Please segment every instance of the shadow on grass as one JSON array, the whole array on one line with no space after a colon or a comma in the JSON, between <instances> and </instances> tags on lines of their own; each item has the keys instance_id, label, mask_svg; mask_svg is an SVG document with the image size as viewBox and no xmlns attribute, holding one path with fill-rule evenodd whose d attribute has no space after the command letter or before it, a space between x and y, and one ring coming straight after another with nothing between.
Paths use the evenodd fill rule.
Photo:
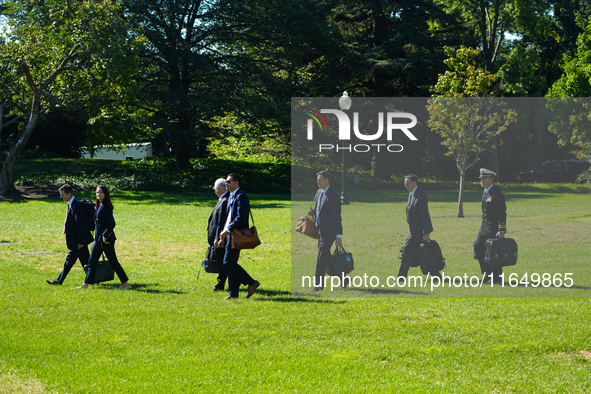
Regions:
<instances>
[{"instance_id":1,"label":"shadow on grass","mask_svg":"<svg viewBox=\"0 0 591 394\"><path fill-rule=\"evenodd\" d=\"M146 293L151 294L174 294L181 295L186 293L181 291L168 289L165 290L157 289L159 285L158 283L134 283L130 285L131 287L131 291ZM117 290L122 285L119 283L100 283L101 288L105 288L113 290Z\"/></svg>"},{"instance_id":2,"label":"shadow on grass","mask_svg":"<svg viewBox=\"0 0 591 394\"><path fill-rule=\"evenodd\" d=\"M344 303L344 300L335 299L323 298L316 297L311 295L310 298L304 297L292 297L291 292L287 291L275 290L258 289L255 294L253 300L259 301L270 302L296 302L300 303L304 302L308 303L335 304L340 304ZM265 298L261 298L260 296L265 296ZM259 295L259 297L255 296Z\"/></svg>"}]
</instances>

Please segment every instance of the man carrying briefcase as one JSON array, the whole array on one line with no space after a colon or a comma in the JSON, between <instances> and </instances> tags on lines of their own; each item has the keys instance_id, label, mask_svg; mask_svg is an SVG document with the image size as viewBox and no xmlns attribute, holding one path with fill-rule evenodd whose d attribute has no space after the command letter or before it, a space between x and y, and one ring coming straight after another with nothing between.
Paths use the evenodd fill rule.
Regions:
<instances>
[{"instance_id":1,"label":"man carrying briefcase","mask_svg":"<svg viewBox=\"0 0 591 394\"><path fill-rule=\"evenodd\" d=\"M493 283L501 283L502 266L494 267L485 261L486 243L487 239L492 238L504 239L506 231L506 208L505 197L500 188L493 183L493 179L497 174L489 169L481 168L479 177L484 191L482 199L482 223L477 238L474 242L474 258L479 261L481 272L483 275L483 283L488 283L491 279L491 273L493 278Z\"/></svg>"}]
</instances>

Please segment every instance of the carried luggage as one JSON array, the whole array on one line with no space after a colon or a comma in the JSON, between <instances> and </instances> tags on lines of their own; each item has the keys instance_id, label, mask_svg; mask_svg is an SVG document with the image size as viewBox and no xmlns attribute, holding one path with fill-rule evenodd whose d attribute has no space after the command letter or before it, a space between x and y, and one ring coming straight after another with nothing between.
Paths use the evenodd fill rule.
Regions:
<instances>
[{"instance_id":1,"label":"carried luggage","mask_svg":"<svg viewBox=\"0 0 591 394\"><path fill-rule=\"evenodd\" d=\"M211 245L207 248L206 254L206 258L202 263L205 272L210 273L219 273L219 271L217 259L216 254L216 250L215 246Z\"/></svg>"},{"instance_id":2,"label":"carried luggage","mask_svg":"<svg viewBox=\"0 0 591 394\"><path fill-rule=\"evenodd\" d=\"M254 226L244 229L234 229L231 235L231 248L240 250L243 249L253 249L257 246L261 244L258 234L257 230L254 224L254 219L250 210L249 212Z\"/></svg>"},{"instance_id":3,"label":"carried luggage","mask_svg":"<svg viewBox=\"0 0 591 394\"><path fill-rule=\"evenodd\" d=\"M429 273L433 274L439 272L445 268L445 258L443 257L441 249L436 240L431 240L427 242L423 242L419 245L419 249L418 253L421 270L424 275Z\"/></svg>"},{"instance_id":4,"label":"carried luggage","mask_svg":"<svg viewBox=\"0 0 591 394\"><path fill-rule=\"evenodd\" d=\"M315 239L319 239L319 232L317 226L316 228L315 219L312 215L308 214L308 216L302 217L299 219L296 225L296 231Z\"/></svg>"},{"instance_id":5,"label":"carried luggage","mask_svg":"<svg viewBox=\"0 0 591 394\"><path fill-rule=\"evenodd\" d=\"M102 260L99 260L97 264L93 283L98 283L110 281L114 279L114 271L110 264L107 259L106 261L103 253ZM90 264L88 264L83 267L86 274L90 268Z\"/></svg>"},{"instance_id":6,"label":"carried luggage","mask_svg":"<svg viewBox=\"0 0 591 394\"><path fill-rule=\"evenodd\" d=\"M505 238L501 239L491 238L486 240L485 248L486 248L484 259L485 262L495 268L515 265L517 260L518 250L517 245L515 240L511 238Z\"/></svg>"},{"instance_id":7,"label":"carried luggage","mask_svg":"<svg viewBox=\"0 0 591 394\"><path fill-rule=\"evenodd\" d=\"M350 273L354 268L354 262L352 254L345 251L346 250L342 247L337 246L334 252L331 256L331 262L327 268L327 274L331 276L339 276Z\"/></svg>"},{"instance_id":8,"label":"carried luggage","mask_svg":"<svg viewBox=\"0 0 591 394\"><path fill-rule=\"evenodd\" d=\"M95 218L94 220L96 210L95 209L95 203L88 199L84 199L80 201L83 207L85 215L85 219L88 227L91 232L94 232L95 228Z\"/></svg>"}]
</instances>

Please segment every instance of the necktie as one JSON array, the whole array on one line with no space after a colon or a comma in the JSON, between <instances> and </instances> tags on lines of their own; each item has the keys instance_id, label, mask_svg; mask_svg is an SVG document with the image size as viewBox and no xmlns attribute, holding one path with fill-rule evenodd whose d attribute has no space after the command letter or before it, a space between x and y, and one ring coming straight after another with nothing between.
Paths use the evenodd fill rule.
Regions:
<instances>
[{"instance_id":1,"label":"necktie","mask_svg":"<svg viewBox=\"0 0 591 394\"><path fill-rule=\"evenodd\" d=\"M320 206L323 198L325 194L325 190L323 190L318 199L316 205L316 223L317 227L319 223L319 218Z\"/></svg>"}]
</instances>

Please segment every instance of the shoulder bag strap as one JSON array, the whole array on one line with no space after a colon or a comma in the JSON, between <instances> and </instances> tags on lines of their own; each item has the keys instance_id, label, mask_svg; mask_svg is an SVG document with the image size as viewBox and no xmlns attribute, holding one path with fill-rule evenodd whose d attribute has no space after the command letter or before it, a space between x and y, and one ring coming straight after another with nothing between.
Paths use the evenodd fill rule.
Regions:
<instances>
[{"instance_id":1,"label":"shoulder bag strap","mask_svg":"<svg viewBox=\"0 0 591 394\"><path fill-rule=\"evenodd\" d=\"M250 217L253 223L253 227L255 225L254 223L254 219L252 213L252 212L249 208Z\"/></svg>"}]
</instances>

